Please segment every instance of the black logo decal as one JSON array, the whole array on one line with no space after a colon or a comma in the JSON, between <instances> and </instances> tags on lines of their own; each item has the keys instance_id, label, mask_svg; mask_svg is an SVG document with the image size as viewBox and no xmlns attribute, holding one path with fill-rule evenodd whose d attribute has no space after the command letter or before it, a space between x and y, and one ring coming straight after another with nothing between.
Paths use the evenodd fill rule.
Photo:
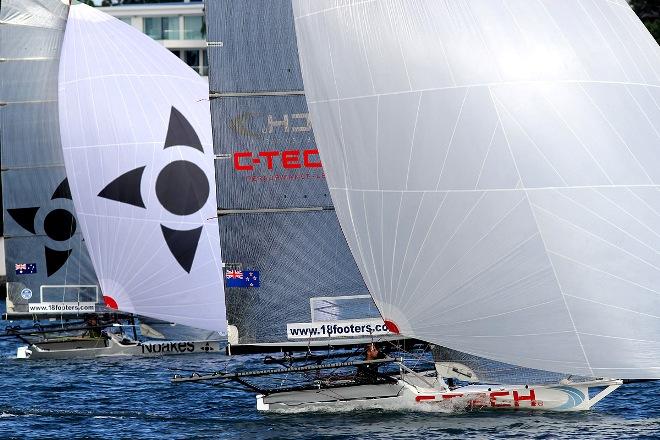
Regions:
<instances>
[{"instance_id":1,"label":"black logo decal","mask_svg":"<svg viewBox=\"0 0 660 440\"><path fill-rule=\"evenodd\" d=\"M205 346L200 347L201 350L208 353L208 352L213 351L214 351L213 347L210 346L209 342L206 342Z\"/></svg>"},{"instance_id":2,"label":"black logo decal","mask_svg":"<svg viewBox=\"0 0 660 440\"><path fill-rule=\"evenodd\" d=\"M191 162L183 160L179 160L166 165L159 174L156 181L156 194L158 199L165 209L174 214L183 216L192 214L200 210L207 201L210 191L210 187L205 174L198 166Z\"/></svg>"},{"instance_id":3,"label":"black logo decal","mask_svg":"<svg viewBox=\"0 0 660 440\"><path fill-rule=\"evenodd\" d=\"M141 179L145 168L144 166L125 173L118 177L106 186L97 196L119 202L125 203L142 208L146 208L145 207L140 190Z\"/></svg>"},{"instance_id":4,"label":"black logo decal","mask_svg":"<svg viewBox=\"0 0 660 440\"><path fill-rule=\"evenodd\" d=\"M156 195L162 207L174 215L185 216L198 212L205 204L210 194L210 184L203 170L195 163L185 160L177 160L166 165L157 176L155 186ZM142 166L121 175L105 186L98 196L107 199L146 209L141 193L141 182L146 167ZM190 273L203 226L190 230L173 230L161 224L161 228L165 242L174 258L185 271ZM172 106L163 150L175 146L187 146L203 153L203 147L199 138L193 127L180 111Z\"/></svg>"},{"instance_id":5,"label":"black logo decal","mask_svg":"<svg viewBox=\"0 0 660 440\"><path fill-rule=\"evenodd\" d=\"M198 136L192 126L182 113L178 111L175 107L172 106L164 148L167 148L175 146L188 146L198 150L203 153L203 148Z\"/></svg>"},{"instance_id":6,"label":"black logo decal","mask_svg":"<svg viewBox=\"0 0 660 440\"><path fill-rule=\"evenodd\" d=\"M72 212L66 209L58 208L49 210L43 221L43 228L46 236L55 241L62 242L66 241L73 237L76 231L77 225L75 217ZM34 235L37 235L36 220L36 216L41 207L28 207L26 208L6 209L10 216L24 229ZM47 276L49 277L55 273L64 266L73 250L71 249L62 251L53 249L44 245L44 254L46 262ZM67 179L66 178L57 186L50 200L63 199L72 200L71 194Z\"/></svg>"},{"instance_id":7,"label":"black logo decal","mask_svg":"<svg viewBox=\"0 0 660 440\"><path fill-rule=\"evenodd\" d=\"M201 226L192 230L174 230L161 225L162 233L170 251L177 261L186 272L190 272L198 244L202 229Z\"/></svg>"}]
</instances>

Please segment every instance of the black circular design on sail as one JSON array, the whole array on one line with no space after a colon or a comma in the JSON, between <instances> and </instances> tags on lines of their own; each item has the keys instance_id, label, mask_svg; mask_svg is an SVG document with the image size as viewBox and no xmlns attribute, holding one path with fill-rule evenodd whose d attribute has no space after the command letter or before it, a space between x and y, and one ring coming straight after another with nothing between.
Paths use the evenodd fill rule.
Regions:
<instances>
[{"instance_id":1,"label":"black circular design on sail","mask_svg":"<svg viewBox=\"0 0 660 440\"><path fill-rule=\"evenodd\" d=\"M44 229L47 236L56 241L66 241L74 235L76 228L76 221L73 215L69 211L62 209L55 209L47 214L44 220Z\"/></svg>"},{"instance_id":2,"label":"black circular design on sail","mask_svg":"<svg viewBox=\"0 0 660 440\"><path fill-rule=\"evenodd\" d=\"M162 206L172 214L184 216L196 213L204 206L209 197L211 187L207 177L202 169L191 161L179 160L170 163L163 168L157 176L155 188L157 197ZM109 183L98 193L99 197L146 209L141 193L142 180L146 165L125 172ZM202 230L201 226L191 230L181 230L171 229L161 224L163 236L172 254L181 267L187 272L191 271ZM204 153L204 149L194 128L183 114L172 106L163 150L181 146Z\"/></svg>"},{"instance_id":3,"label":"black circular design on sail","mask_svg":"<svg viewBox=\"0 0 660 440\"><path fill-rule=\"evenodd\" d=\"M176 215L190 215L200 210L204 205L210 194L210 187L204 171L195 164L189 161L179 160L171 163L164 167L158 176L156 183L156 194L162 206L170 212Z\"/></svg>"},{"instance_id":4,"label":"black circular design on sail","mask_svg":"<svg viewBox=\"0 0 660 440\"><path fill-rule=\"evenodd\" d=\"M74 235L77 226L74 214L64 209L57 208L47 214L43 221L43 227L48 237L53 240L58 241L65 241L69 239ZM7 212L16 223L33 235L37 235L37 214L40 209L48 210L48 206L42 207L8 208ZM60 250L56 250L44 245L44 253L46 265L46 272L48 277L52 276L65 265L74 249ZM52 194L51 200L62 199L72 200L71 193L67 178L64 178Z\"/></svg>"}]
</instances>

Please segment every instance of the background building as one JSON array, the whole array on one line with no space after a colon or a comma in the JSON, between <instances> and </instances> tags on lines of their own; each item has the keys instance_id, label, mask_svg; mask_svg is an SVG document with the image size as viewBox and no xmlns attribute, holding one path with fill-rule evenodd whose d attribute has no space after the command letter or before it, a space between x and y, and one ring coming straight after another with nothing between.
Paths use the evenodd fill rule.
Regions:
<instances>
[{"instance_id":1,"label":"background building","mask_svg":"<svg viewBox=\"0 0 660 440\"><path fill-rule=\"evenodd\" d=\"M204 4L202 0L159 0L104 0L94 0L96 5L105 5L97 8L129 24L158 41L203 76L207 76L208 64L204 15Z\"/></svg>"}]
</instances>

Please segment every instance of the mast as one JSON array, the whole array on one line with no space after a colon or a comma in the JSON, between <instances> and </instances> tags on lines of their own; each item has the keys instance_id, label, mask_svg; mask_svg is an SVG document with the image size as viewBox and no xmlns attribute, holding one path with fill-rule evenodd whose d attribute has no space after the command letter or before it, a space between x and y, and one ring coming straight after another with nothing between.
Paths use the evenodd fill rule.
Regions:
<instances>
[{"instance_id":1,"label":"mast","mask_svg":"<svg viewBox=\"0 0 660 440\"><path fill-rule=\"evenodd\" d=\"M54 311L47 313L30 309L30 304L45 303L91 304L91 311L97 310L104 301L87 251L83 243L64 168L59 132L59 116L57 98L57 79L59 59L68 9L60 0L3 0L0 6L0 26L2 34L0 49L0 137L5 260L7 276L7 319L31 318L36 312L41 316L71 315L65 311Z\"/></svg>"},{"instance_id":2,"label":"mast","mask_svg":"<svg viewBox=\"0 0 660 440\"><path fill-rule=\"evenodd\" d=\"M660 252L660 149L660 48L624 0L448 1L316 2L293 0L306 94L335 207L352 252L381 313L405 334L470 354L530 368L597 377L660 378Z\"/></svg>"},{"instance_id":3,"label":"mast","mask_svg":"<svg viewBox=\"0 0 660 440\"><path fill-rule=\"evenodd\" d=\"M236 280L227 280L226 295L229 324L233 326L235 336L229 341L241 344L297 344L304 349L311 338L291 339L286 326L293 324L309 325L316 320L341 321L350 319L383 323L368 293L339 226L318 154L305 100L295 38L291 5L285 1L209 1L206 6L210 74L209 79L216 165L220 233L227 276L246 275L249 271L258 272L260 279L259 286L231 287ZM334 337L313 338L340 344L341 334ZM358 336L368 339L371 335L364 332ZM378 338L388 331L373 334Z\"/></svg>"}]
</instances>

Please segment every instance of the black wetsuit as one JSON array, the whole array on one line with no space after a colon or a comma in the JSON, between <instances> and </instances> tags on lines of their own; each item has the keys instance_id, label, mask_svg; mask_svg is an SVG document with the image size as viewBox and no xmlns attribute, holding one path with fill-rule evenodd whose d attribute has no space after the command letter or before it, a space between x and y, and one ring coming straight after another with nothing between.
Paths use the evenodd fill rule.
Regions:
<instances>
[{"instance_id":1,"label":"black wetsuit","mask_svg":"<svg viewBox=\"0 0 660 440\"><path fill-rule=\"evenodd\" d=\"M376 383L378 380L378 372L379 364L365 364L357 366L356 381L362 383ZM382 352L379 351L375 359L385 359L386 355Z\"/></svg>"}]
</instances>

